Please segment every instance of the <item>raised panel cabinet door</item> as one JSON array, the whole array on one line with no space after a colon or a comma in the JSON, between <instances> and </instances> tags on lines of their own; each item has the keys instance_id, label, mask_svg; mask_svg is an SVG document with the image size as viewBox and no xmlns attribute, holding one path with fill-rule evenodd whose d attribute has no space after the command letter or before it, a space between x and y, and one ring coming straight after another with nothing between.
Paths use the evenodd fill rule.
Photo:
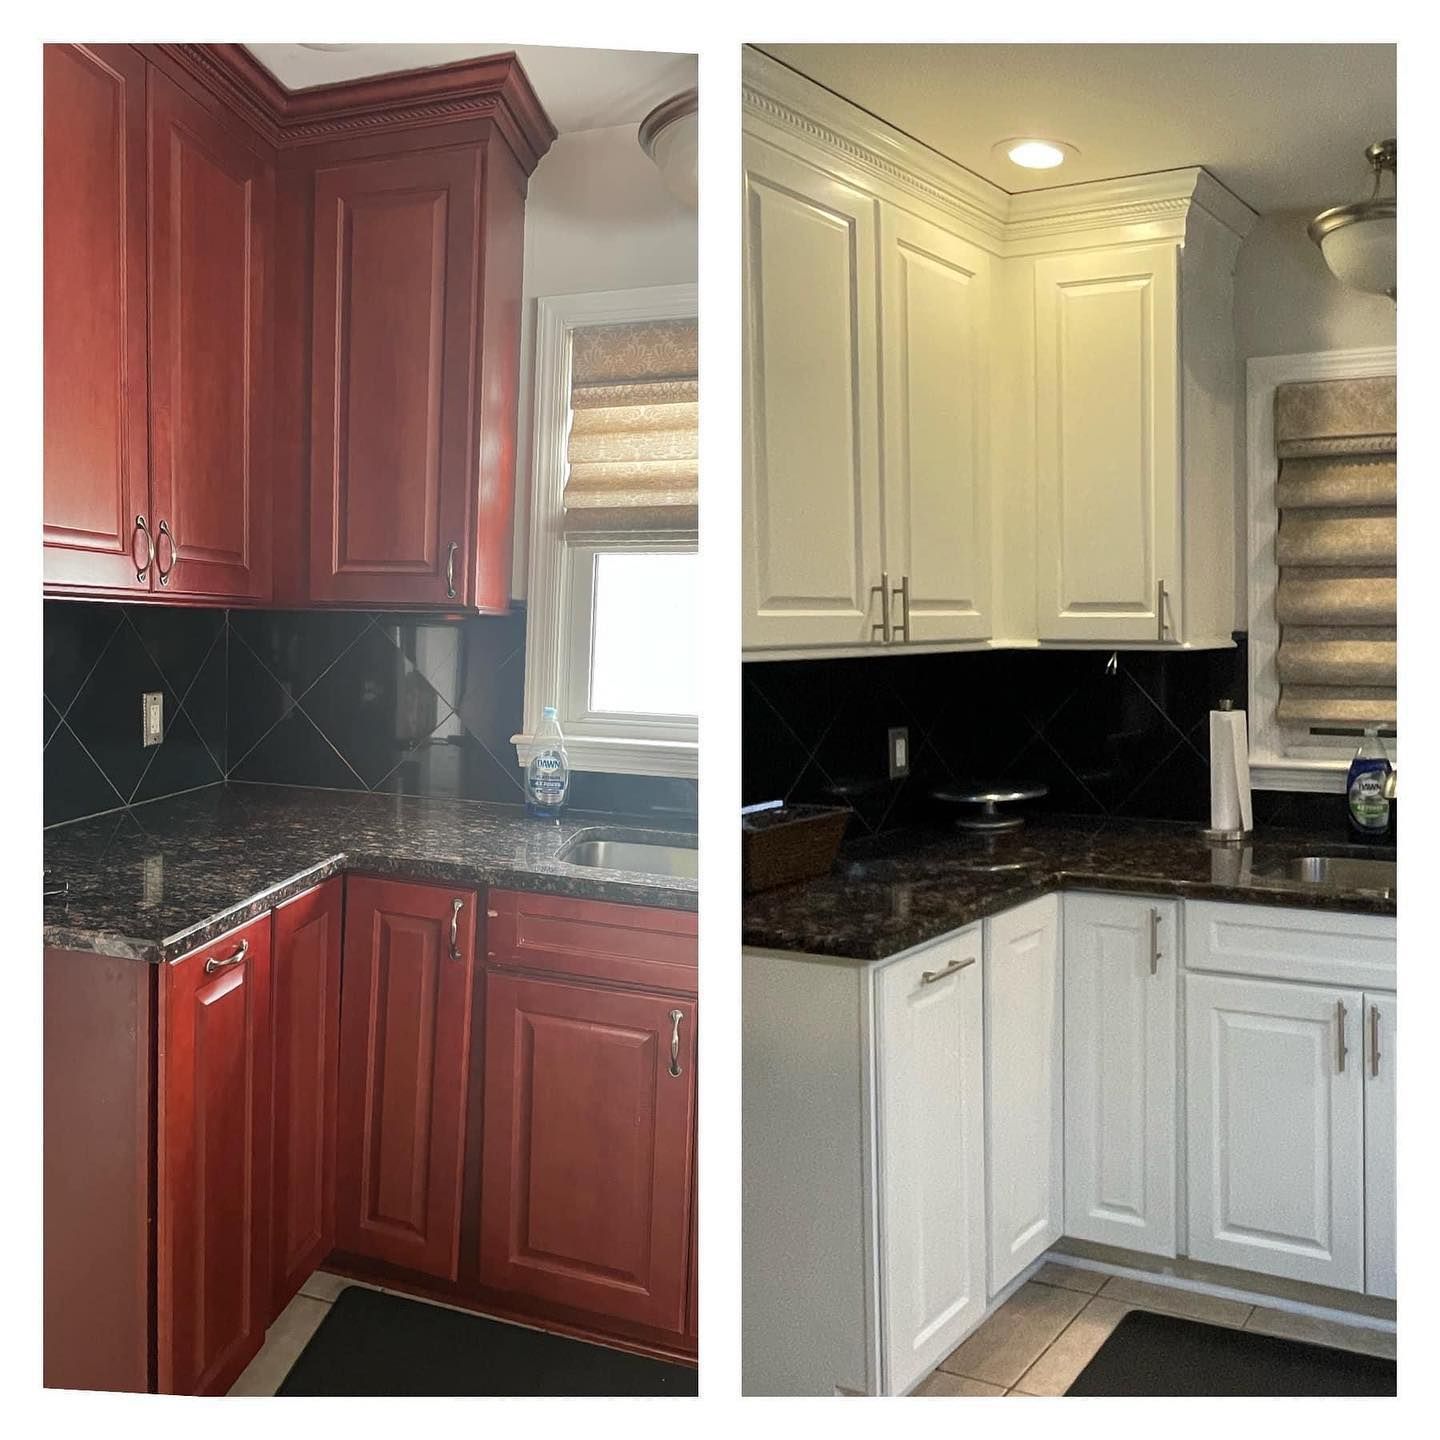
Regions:
<instances>
[{"instance_id":1,"label":"raised panel cabinet door","mask_svg":"<svg viewBox=\"0 0 1440 1440\"><path fill-rule=\"evenodd\" d=\"M274 221L274 166L162 73L152 68L149 82L151 439L157 590L168 597L265 600L270 596L270 323Z\"/></svg>"},{"instance_id":2,"label":"raised panel cabinet door","mask_svg":"<svg viewBox=\"0 0 1440 1440\"><path fill-rule=\"evenodd\" d=\"M1063 999L1058 896L1050 895L994 917L986 923L985 968L986 1063L986 1170L989 1198L989 1294L995 1295L1064 1232L1063 1153Z\"/></svg>"},{"instance_id":3,"label":"raised panel cabinet door","mask_svg":"<svg viewBox=\"0 0 1440 1440\"><path fill-rule=\"evenodd\" d=\"M272 1313L278 1315L335 1245L334 1154L338 1081L341 941L343 881L337 876L281 905L274 911L273 1016L273 1156L272 1251L274 1278Z\"/></svg>"},{"instance_id":4,"label":"raised panel cabinet door","mask_svg":"<svg viewBox=\"0 0 1440 1440\"><path fill-rule=\"evenodd\" d=\"M988 352L989 262L984 252L925 220L887 205L881 207L881 295L884 410L883 485L886 508L887 571L892 589L892 622L909 642L986 639L992 634Z\"/></svg>"},{"instance_id":5,"label":"raised panel cabinet door","mask_svg":"<svg viewBox=\"0 0 1440 1440\"><path fill-rule=\"evenodd\" d=\"M1169 1257L1176 1255L1177 909L1175 902L1116 896L1069 895L1063 896L1065 1140L1065 1235Z\"/></svg>"},{"instance_id":6,"label":"raised panel cabinet door","mask_svg":"<svg viewBox=\"0 0 1440 1440\"><path fill-rule=\"evenodd\" d=\"M1358 1292L1365 1284L1363 997L1360 992L1191 973L1186 978L1187 1097L1189 1257Z\"/></svg>"},{"instance_id":7,"label":"raised panel cabinet door","mask_svg":"<svg viewBox=\"0 0 1440 1440\"><path fill-rule=\"evenodd\" d=\"M165 967L161 975L158 1071L157 1380L160 1392L191 1395L224 1394L261 1347L270 1317L271 1284L269 1238L271 918L268 913Z\"/></svg>"},{"instance_id":8,"label":"raised panel cabinet door","mask_svg":"<svg viewBox=\"0 0 1440 1440\"><path fill-rule=\"evenodd\" d=\"M495 1289L680 1335L686 1324L694 1129L696 1003L690 999L491 973L486 978L485 1126L480 1259L481 1283Z\"/></svg>"},{"instance_id":9,"label":"raised panel cabinet door","mask_svg":"<svg viewBox=\"0 0 1440 1440\"><path fill-rule=\"evenodd\" d=\"M44 581L47 589L130 594L148 591L153 574L144 532L153 524L149 504L146 330L146 233L145 62L131 46L49 44L44 47Z\"/></svg>"},{"instance_id":10,"label":"raised panel cabinet door","mask_svg":"<svg viewBox=\"0 0 1440 1440\"><path fill-rule=\"evenodd\" d=\"M1365 994L1365 1099L1364 1104L1365 1188L1365 1293L1394 1300L1396 1296L1396 1235L1397 1231L1396 1140L1397 1009L1394 994Z\"/></svg>"},{"instance_id":11,"label":"raised panel cabinet door","mask_svg":"<svg viewBox=\"0 0 1440 1440\"><path fill-rule=\"evenodd\" d=\"M1182 638L1180 553L1179 372L1176 245L1159 244L1088 251L1037 259L1034 268L1036 332L1037 592L1038 631L1040 639L1167 642Z\"/></svg>"},{"instance_id":12,"label":"raised panel cabinet door","mask_svg":"<svg viewBox=\"0 0 1440 1440\"><path fill-rule=\"evenodd\" d=\"M982 1317L986 1303L986 1240L983 1111L983 1012L982 929L978 925L879 970L875 979L877 1089L883 1358L882 1394L904 1394L936 1365Z\"/></svg>"},{"instance_id":13,"label":"raised panel cabinet door","mask_svg":"<svg viewBox=\"0 0 1440 1440\"><path fill-rule=\"evenodd\" d=\"M778 648L867 644L882 612L874 588L882 584L877 313L876 200L752 136L744 141L744 345L743 642L747 647Z\"/></svg>"},{"instance_id":14,"label":"raised panel cabinet door","mask_svg":"<svg viewBox=\"0 0 1440 1440\"><path fill-rule=\"evenodd\" d=\"M313 601L451 605L464 598L471 549L466 542L468 493L479 485L468 449L475 293L481 258L477 198L482 160L479 148L413 153L321 170L315 180L310 596Z\"/></svg>"},{"instance_id":15,"label":"raised panel cabinet door","mask_svg":"<svg viewBox=\"0 0 1440 1440\"><path fill-rule=\"evenodd\" d=\"M337 1249L447 1280L457 1279L475 947L475 897L473 892L361 877L348 879L343 949L337 1152Z\"/></svg>"}]
</instances>

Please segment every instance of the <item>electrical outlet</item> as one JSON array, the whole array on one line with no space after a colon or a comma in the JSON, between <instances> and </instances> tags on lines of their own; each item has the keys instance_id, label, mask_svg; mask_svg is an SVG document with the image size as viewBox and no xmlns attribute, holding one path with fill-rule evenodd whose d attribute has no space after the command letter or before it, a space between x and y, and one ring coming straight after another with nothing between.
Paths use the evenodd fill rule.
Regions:
<instances>
[{"instance_id":1,"label":"electrical outlet","mask_svg":"<svg viewBox=\"0 0 1440 1440\"><path fill-rule=\"evenodd\" d=\"M889 778L894 779L901 778L909 774L909 750L908 727L895 727L888 730L889 768Z\"/></svg>"},{"instance_id":2,"label":"electrical outlet","mask_svg":"<svg viewBox=\"0 0 1440 1440\"><path fill-rule=\"evenodd\" d=\"M163 739L164 724L163 705L163 692L147 692L142 694L142 747L150 747L160 744Z\"/></svg>"}]
</instances>

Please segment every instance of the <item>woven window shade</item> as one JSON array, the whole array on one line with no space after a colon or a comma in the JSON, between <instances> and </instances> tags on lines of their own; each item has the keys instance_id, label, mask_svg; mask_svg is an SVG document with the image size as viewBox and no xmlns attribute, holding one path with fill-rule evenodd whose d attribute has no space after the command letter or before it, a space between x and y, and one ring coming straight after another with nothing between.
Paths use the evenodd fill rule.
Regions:
<instances>
[{"instance_id":1,"label":"woven window shade","mask_svg":"<svg viewBox=\"0 0 1440 1440\"><path fill-rule=\"evenodd\" d=\"M571 421L564 503L566 537L574 543L594 537L613 543L626 534L641 542L661 536L692 538L698 534L698 323L692 319L588 327L574 331L572 348Z\"/></svg>"},{"instance_id":2,"label":"woven window shade","mask_svg":"<svg viewBox=\"0 0 1440 1440\"><path fill-rule=\"evenodd\" d=\"M1280 466L1277 484L1279 581L1275 606L1281 631L1277 665L1281 688L1277 717L1281 723L1310 729L1358 729L1370 724L1392 731L1396 724L1397 525L1396 512L1396 390L1394 377L1281 385L1276 392L1275 435Z\"/></svg>"}]
</instances>

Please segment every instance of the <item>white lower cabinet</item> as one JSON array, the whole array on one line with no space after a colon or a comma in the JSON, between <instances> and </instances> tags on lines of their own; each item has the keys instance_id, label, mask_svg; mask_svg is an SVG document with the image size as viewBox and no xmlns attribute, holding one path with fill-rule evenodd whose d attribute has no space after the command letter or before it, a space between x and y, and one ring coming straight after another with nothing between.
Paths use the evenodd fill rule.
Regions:
<instances>
[{"instance_id":1,"label":"white lower cabinet","mask_svg":"<svg viewBox=\"0 0 1440 1440\"><path fill-rule=\"evenodd\" d=\"M1063 1152L1063 987L1058 896L1050 895L986 920L984 972L986 1169L989 1198L989 1293L994 1296L1062 1235L1064 1229Z\"/></svg>"},{"instance_id":2,"label":"white lower cabinet","mask_svg":"<svg viewBox=\"0 0 1440 1440\"><path fill-rule=\"evenodd\" d=\"M882 968L876 979L877 1118L879 1143L882 1328L887 1393L903 1393L924 1377L980 1319L986 1306L982 968L982 928L978 925Z\"/></svg>"},{"instance_id":3,"label":"white lower cabinet","mask_svg":"<svg viewBox=\"0 0 1440 1440\"><path fill-rule=\"evenodd\" d=\"M1396 1019L1395 995L1365 994L1365 1096L1364 1105L1365 1155L1365 1290L1368 1295L1396 1299Z\"/></svg>"},{"instance_id":4,"label":"white lower cabinet","mask_svg":"<svg viewBox=\"0 0 1440 1440\"><path fill-rule=\"evenodd\" d=\"M1077 894L1064 897L1065 1235L1167 1257L1176 1256L1176 1051L1177 1047L1176 902L1119 895Z\"/></svg>"}]
</instances>

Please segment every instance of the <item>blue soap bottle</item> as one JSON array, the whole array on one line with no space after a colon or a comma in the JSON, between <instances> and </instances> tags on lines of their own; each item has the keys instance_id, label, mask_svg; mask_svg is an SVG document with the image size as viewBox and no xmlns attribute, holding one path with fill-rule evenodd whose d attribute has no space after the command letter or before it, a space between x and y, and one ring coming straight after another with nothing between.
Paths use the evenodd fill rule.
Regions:
<instances>
[{"instance_id":1,"label":"blue soap bottle","mask_svg":"<svg viewBox=\"0 0 1440 1440\"><path fill-rule=\"evenodd\" d=\"M1364 736L1349 767L1347 782L1347 800L1351 826L1357 832L1370 838L1377 838L1387 834L1390 818L1390 803L1385 794L1385 783L1392 767L1378 736L1378 727L1366 727Z\"/></svg>"}]
</instances>

